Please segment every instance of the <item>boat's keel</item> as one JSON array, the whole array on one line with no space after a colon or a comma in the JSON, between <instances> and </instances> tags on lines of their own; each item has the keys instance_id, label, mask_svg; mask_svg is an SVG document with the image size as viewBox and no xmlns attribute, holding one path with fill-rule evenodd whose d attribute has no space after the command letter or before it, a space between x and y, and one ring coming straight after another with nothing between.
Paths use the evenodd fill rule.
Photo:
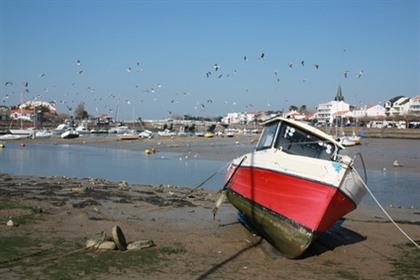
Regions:
<instances>
[{"instance_id":1,"label":"boat's keel","mask_svg":"<svg viewBox=\"0 0 420 280\"><path fill-rule=\"evenodd\" d=\"M243 197L229 189L227 191L227 198L253 225L259 232L262 235L287 258L296 258L302 255L309 246L316 236L316 234L301 225L294 223L286 218L271 211Z\"/></svg>"}]
</instances>

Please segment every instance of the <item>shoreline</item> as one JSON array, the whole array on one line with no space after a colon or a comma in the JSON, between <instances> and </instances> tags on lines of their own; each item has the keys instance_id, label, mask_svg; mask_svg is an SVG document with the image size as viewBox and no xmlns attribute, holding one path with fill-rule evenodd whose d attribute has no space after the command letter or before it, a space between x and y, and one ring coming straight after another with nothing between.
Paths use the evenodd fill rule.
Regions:
<instances>
[{"instance_id":1,"label":"shoreline","mask_svg":"<svg viewBox=\"0 0 420 280\"><path fill-rule=\"evenodd\" d=\"M345 217L344 222L335 226L318 239L303 258L292 261L281 256L265 241L238 222L236 211L230 204L224 202L214 222L211 212L216 196L215 191L200 190L190 193L191 189L172 186L131 184L98 179L79 179L63 177L41 177L0 174L0 241L4 248L0 254L0 271L5 279L24 278L55 279L60 276L65 279L87 278L108 279L130 279L134 277L145 279L221 279L249 279L252 275L257 278L276 279L283 277L294 279L380 278L385 279L417 277L420 268L416 264L420 255L413 247L405 245L407 241L385 218L377 208L363 205ZM49 263L44 260L83 247L86 239L101 231L109 232L114 224L120 225L128 240L151 239L157 246L134 253L113 251L109 252L77 252L77 259L84 260L79 262L71 256L60 257ZM416 209L405 209L387 208L390 213L415 240L420 240L420 211ZM12 257L21 256L43 251L49 252L20 262L2 263ZM5 222L11 216L21 224L17 227L6 227ZM14 244L14 255L7 254L10 244Z\"/></svg>"}]
</instances>

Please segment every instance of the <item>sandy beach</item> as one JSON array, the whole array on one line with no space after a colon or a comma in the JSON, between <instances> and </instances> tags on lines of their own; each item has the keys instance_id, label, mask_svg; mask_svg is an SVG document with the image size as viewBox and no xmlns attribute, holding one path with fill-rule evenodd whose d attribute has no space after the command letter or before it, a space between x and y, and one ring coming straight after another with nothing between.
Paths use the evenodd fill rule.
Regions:
<instances>
[{"instance_id":1,"label":"sandy beach","mask_svg":"<svg viewBox=\"0 0 420 280\"><path fill-rule=\"evenodd\" d=\"M227 202L223 204L214 221L211 213L216 197L216 191L194 190L166 185L136 185L91 178L80 179L63 177L41 177L0 174L0 272L3 279L214 279L277 279L285 277L291 279L418 279L420 254L386 218L377 207L362 205L319 238L301 259L290 260L283 257L255 232L239 222L236 210ZM48 139L37 139L27 143L68 143L108 148L138 150L155 147L160 151L182 153L193 152L206 159L229 160L252 149L256 136L244 136L236 138L215 139L191 138L165 138L135 141L118 141L113 137L82 137L76 140ZM113 225L120 225L128 241L147 239L153 241L156 246L138 251L92 251L84 249L86 240L104 232L110 235ZM416 241L420 240L420 209L387 208L389 212ZM375 163L378 169L382 168L381 154L374 153L366 157L367 164ZM405 141L386 144L390 147L406 146ZM10 217L19 225L12 227L5 226ZM368 142L369 148L375 148L375 139ZM413 170L418 170L418 166L413 166ZM415 148L416 142L410 142ZM367 149L363 146L357 149Z\"/></svg>"}]
</instances>

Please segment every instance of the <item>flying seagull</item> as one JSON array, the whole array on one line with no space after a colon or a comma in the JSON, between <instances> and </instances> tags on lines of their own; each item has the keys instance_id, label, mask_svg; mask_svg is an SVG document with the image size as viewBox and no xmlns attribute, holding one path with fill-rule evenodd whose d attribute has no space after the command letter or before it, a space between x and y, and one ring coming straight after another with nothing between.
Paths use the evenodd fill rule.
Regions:
<instances>
[{"instance_id":1,"label":"flying seagull","mask_svg":"<svg viewBox=\"0 0 420 280\"><path fill-rule=\"evenodd\" d=\"M319 67L319 64L314 64L314 66L318 71Z\"/></svg>"},{"instance_id":2,"label":"flying seagull","mask_svg":"<svg viewBox=\"0 0 420 280\"><path fill-rule=\"evenodd\" d=\"M215 71L218 71L220 67L218 64L214 64L213 68L214 68Z\"/></svg>"},{"instance_id":3,"label":"flying seagull","mask_svg":"<svg viewBox=\"0 0 420 280\"><path fill-rule=\"evenodd\" d=\"M347 78L349 73L351 72L348 70L347 69L344 73L344 77Z\"/></svg>"}]
</instances>

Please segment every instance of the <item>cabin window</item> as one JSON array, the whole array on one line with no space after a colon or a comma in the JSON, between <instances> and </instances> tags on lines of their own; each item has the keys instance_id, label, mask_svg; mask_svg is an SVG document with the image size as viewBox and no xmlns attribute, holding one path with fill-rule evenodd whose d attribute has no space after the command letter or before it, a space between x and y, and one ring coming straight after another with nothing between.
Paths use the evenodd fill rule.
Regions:
<instances>
[{"instance_id":1,"label":"cabin window","mask_svg":"<svg viewBox=\"0 0 420 280\"><path fill-rule=\"evenodd\" d=\"M332 143L319 138L311 133L307 132L287 123L283 122L280 128L275 146L277 148L281 149L287 153L310 157L315 158L330 160L333 158L335 151L335 145Z\"/></svg>"},{"instance_id":2,"label":"cabin window","mask_svg":"<svg viewBox=\"0 0 420 280\"><path fill-rule=\"evenodd\" d=\"M256 148L258 150L264 149L271 148L274 139L278 124L278 122L275 122L265 126L259 141Z\"/></svg>"}]
</instances>

